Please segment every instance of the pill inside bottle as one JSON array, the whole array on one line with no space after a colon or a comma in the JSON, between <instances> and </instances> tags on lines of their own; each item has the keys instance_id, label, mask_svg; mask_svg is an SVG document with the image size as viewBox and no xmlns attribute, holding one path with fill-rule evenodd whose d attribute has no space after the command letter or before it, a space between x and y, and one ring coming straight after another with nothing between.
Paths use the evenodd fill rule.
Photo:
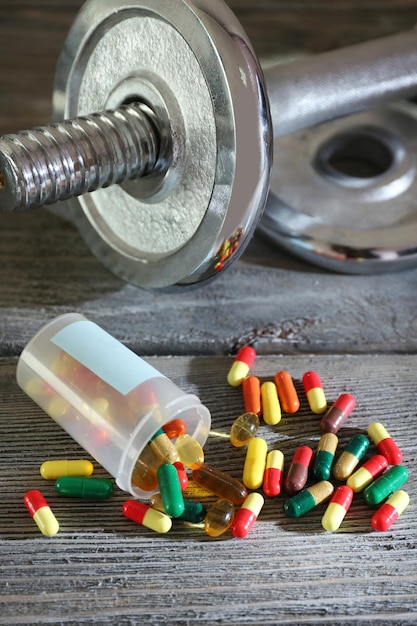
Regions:
<instances>
[{"instance_id":1,"label":"pill inside bottle","mask_svg":"<svg viewBox=\"0 0 417 626\"><path fill-rule=\"evenodd\" d=\"M41 328L24 349L17 364L17 381L20 387L114 477L118 486L136 497L149 498L152 492L144 489L145 483L153 488L152 481L138 480L138 458L155 473L159 462L153 453L149 444L166 423L179 418L185 422L187 434L203 447L211 425L210 412L195 395L185 393L172 381L93 322L76 313L69 313L54 319Z\"/></svg>"}]
</instances>

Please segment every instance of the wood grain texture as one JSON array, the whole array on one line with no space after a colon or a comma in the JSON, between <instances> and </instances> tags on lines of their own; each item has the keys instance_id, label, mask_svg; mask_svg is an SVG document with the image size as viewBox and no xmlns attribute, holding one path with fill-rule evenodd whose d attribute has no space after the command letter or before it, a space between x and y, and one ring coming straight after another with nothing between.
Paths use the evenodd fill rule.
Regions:
<instances>
[{"instance_id":1,"label":"wood grain texture","mask_svg":"<svg viewBox=\"0 0 417 626\"><path fill-rule=\"evenodd\" d=\"M228 534L217 540L209 539L202 529L176 521L170 534L159 536L122 518L121 506L127 495L117 490L109 501L98 503L61 498L54 493L53 485L39 476L39 465L47 458L83 458L87 456L74 441L20 391L15 381L15 359L0 359L0 474L1 478L0 557L2 580L0 587L0 624L172 624L208 626L215 624L411 624L417 621L417 563L416 480L417 464L415 441L417 436L415 356L322 356L261 357L256 361L252 371L266 381L279 369L287 369L294 377L301 401L300 411L273 427L262 424L258 434L266 439L270 448L281 448L286 458L286 468L297 445L306 444L315 448L319 439L318 418L310 413L299 382L304 371L314 368L320 373L330 404L342 391L354 393L358 404L340 434L340 450L356 432L365 432L369 422L380 419L402 448L410 479L406 486L412 503L388 533L375 533L370 526L371 510L358 493L339 533L325 533L320 526L325 504L296 521L285 517L281 507L287 496L267 499L258 521L247 540L235 540ZM188 392L197 393L212 412L212 433L205 447L206 461L240 479L245 451L232 447L227 437L232 422L242 410L241 389L231 389L225 381L231 358L151 358L147 360ZM41 488L62 526L55 538L42 538L23 506L22 497L27 488ZM191 485L186 495L209 505L215 498ZM96 475L107 475L96 463Z\"/></svg>"}]
</instances>

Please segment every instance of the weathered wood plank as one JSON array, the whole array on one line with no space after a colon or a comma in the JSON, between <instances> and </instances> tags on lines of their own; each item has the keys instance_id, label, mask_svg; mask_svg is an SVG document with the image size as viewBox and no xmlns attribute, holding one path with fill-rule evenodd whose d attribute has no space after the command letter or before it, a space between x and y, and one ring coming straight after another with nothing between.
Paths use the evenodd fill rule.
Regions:
<instances>
[{"instance_id":1,"label":"weathered wood plank","mask_svg":"<svg viewBox=\"0 0 417 626\"><path fill-rule=\"evenodd\" d=\"M279 369L287 368L294 376L301 401L300 413L284 417L277 427L262 426L258 434L266 438L270 447L281 447L288 463L296 446L302 443L316 447L319 436L317 417L310 414L299 381L305 370L314 368L321 374L329 403L344 391L355 393L358 405L340 434L341 447L355 432L363 432L371 421L382 420L401 447L411 476L406 488L411 497L411 505L388 533L373 533L369 521L373 510L365 506L358 495L339 533L323 533L320 522L325 505L297 521L286 518L281 508L286 496L268 500L249 539L238 541L226 535L220 540L209 539L200 528L190 528L177 521L168 536L158 536L123 519L120 509L126 495L117 490L109 502L99 503L58 498L52 486L41 478L37 468L47 458L78 458L86 456L77 444L19 390L15 382L15 359L0 359L0 563L2 574L0 624L160 624L164 623L185 625L242 624L411 624L417 622L417 525L415 512L417 459L415 449L417 433L415 373L415 356L319 356L264 357L257 359L253 371L265 381ZM233 419L242 411L241 389L230 389L224 380L232 359L220 358L154 358L148 360L188 392L197 393L212 412L212 433L205 447L207 461L239 478L242 470L244 450L232 448L226 437ZM43 489L61 523L61 532L53 539L42 538L22 504L23 493L30 487ZM209 504L214 499L195 488L186 493Z\"/></svg>"}]
</instances>

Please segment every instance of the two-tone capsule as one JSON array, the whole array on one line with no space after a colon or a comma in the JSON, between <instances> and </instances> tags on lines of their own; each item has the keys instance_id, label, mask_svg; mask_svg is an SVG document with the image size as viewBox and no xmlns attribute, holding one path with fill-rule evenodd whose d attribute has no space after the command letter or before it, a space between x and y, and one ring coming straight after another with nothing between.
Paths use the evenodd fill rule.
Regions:
<instances>
[{"instance_id":1,"label":"two-tone capsule","mask_svg":"<svg viewBox=\"0 0 417 626\"><path fill-rule=\"evenodd\" d=\"M263 481L263 490L265 494L270 497L274 497L280 494L282 487L284 467L284 454L279 450L271 450L267 455Z\"/></svg>"},{"instance_id":2,"label":"two-tone capsule","mask_svg":"<svg viewBox=\"0 0 417 626\"><path fill-rule=\"evenodd\" d=\"M97 499L101 500L108 499L112 494L114 490L113 482L109 479L105 478L84 477L72 476L62 476L55 481L55 489L58 494L65 497L70 497L90 499Z\"/></svg>"},{"instance_id":3,"label":"two-tone capsule","mask_svg":"<svg viewBox=\"0 0 417 626\"><path fill-rule=\"evenodd\" d=\"M40 473L43 478L47 480L55 480L62 476L80 476L89 477L93 472L94 468L92 463L88 460L84 459L78 460L49 460L44 462L40 467Z\"/></svg>"},{"instance_id":4,"label":"two-tone capsule","mask_svg":"<svg viewBox=\"0 0 417 626\"><path fill-rule=\"evenodd\" d=\"M244 403L245 413L255 413L258 417L262 414L261 393L261 387L259 378L255 376L251 375L246 377L242 382L242 390Z\"/></svg>"},{"instance_id":5,"label":"two-tone capsule","mask_svg":"<svg viewBox=\"0 0 417 626\"><path fill-rule=\"evenodd\" d=\"M302 378L302 382L309 406L312 412L316 414L321 414L325 412L327 408L327 402L321 380L318 374L313 371L307 371Z\"/></svg>"},{"instance_id":6,"label":"two-tone capsule","mask_svg":"<svg viewBox=\"0 0 417 626\"><path fill-rule=\"evenodd\" d=\"M332 433L324 433L321 437L318 444L313 467L313 473L316 478L320 480L328 480L331 474L331 470L335 455L338 443L338 437Z\"/></svg>"},{"instance_id":7,"label":"two-tone capsule","mask_svg":"<svg viewBox=\"0 0 417 626\"><path fill-rule=\"evenodd\" d=\"M195 524L199 524L204 520L206 513L206 509L202 503L184 499L184 511L177 519ZM149 506L166 514L160 493L154 493L149 500Z\"/></svg>"},{"instance_id":8,"label":"two-tone capsule","mask_svg":"<svg viewBox=\"0 0 417 626\"><path fill-rule=\"evenodd\" d=\"M158 533L166 533L172 528L172 521L169 516L162 512L152 508L137 500L127 500L122 507L122 511L124 516L140 525L144 526Z\"/></svg>"},{"instance_id":9,"label":"two-tone capsule","mask_svg":"<svg viewBox=\"0 0 417 626\"><path fill-rule=\"evenodd\" d=\"M281 421L282 415L276 387L275 383L271 381L266 381L261 386L261 396L263 420L267 424L272 426L277 424Z\"/></svg>"},{"instance_id":10,"label":"two-tone capsule","mask_svg":"<svg viewBox=\"0 0 417 626\"><path fill-rule=\"evenodd\" d=\"M353 472L368 450L370 443L368 438L362 434L357 434L352 437L334 465L333 470L333 475L337 480L342 482L347 480L348 478Z\"/></svg>"},{"instance_id":11,"label":"two-tone capsule","mask_svg":"<svg viewBox=\"0 0 417 626\"><path fill-rule=\"evenodd\" d=\"M366 504L371 505L377 505L382 502L395 491L399 489L408 479L408 471L406 467L401 465L395 465L363 490L363 497Z\"/></svg>"},{"instance_id":12,"label":"two-tone capsule","mask_svg":"<svg viewBox=\"0 0 417 626\"><path fill-rule=\"evenodd\" d=\"M333 532L339 529L353 501L353 490L346 485L341 485L335 491L330 500L322 519L322 527L328 531Z\"/></svg>"},{"instance_id":13,"label":"two-tone capsule","mask_svg":"<svg viewBox=\"0 0 417 626\"><path fill-rule=\"evenodd\" d=\"M253 439L256 435L260 425L259 416L252 412L246 412L242 414L233 422L230 433L230 440L232 445L236 447L241 447L247 445L251 439Z\"/></svg>"},{"instance_id":14,"label":"two-tone capsule","mask_svg":"<svg viewBox=\"0 0 417 626\"><path fill-rule=\"evenodd\" d=\"M402 453L395 441L390 435L384 426L378 422L371 423L368 428L368 435L376 446L380 454L386 457L389 465L397 465L401 463L402 459Z\"/></svg>"},{"instance_id":15,"label":"two-tone capsule","mask_svg":"<svg viewBox=\"0 0 417 626\"><path fill-rule=\"evenodd\" d=\"M172 464L162 464L157 471L157 475L159 488L165 513L170 516L176 518L181 516L184 512L184 500L178 475L177 469Z\"/></svg>"},{"instance_id":16,"label":"two-tone capsule","mask_svg":"<svg viewBox=\"0 0 417 626\"><path fill-rule=\"evenodd\" d=\"M297 392L295 388L293 380L290 374L287 371L283 370L277 372L274 377L274 381L277 389L279 401L282 409L284 413L292 414L298 411L300 404Z\"/></svg>"},{"instance_id":17,"label":"two-tone capsule","mask_svg":"<svg viewBox=\"0 0 417 626\"><path fill-rule=\"evenodd\" d=\"M328 481L321 481L297 493L284 503L284 512L288 517L297 518L305 514L326 500L332 495L334 488L332 484Z\"/></svg>"},{"instance_id":18,"label":"two-tone capsule","mask_svg":"<svg viewBox=\"0 0 417 626\"><path fill-rule=\"evenodd\" d=\"M247 496L247 489L241 482L228 474L208 464L203 464L192 472L192 478L198 485L220 498L226 499L237 505L241 505Z\"/></svg>"},{"instance_id":19,"label":"two-tone capsule","mask_svg":"<svg viewBox=\"0 0 417 626\"><path fill-rule=\"evenodd\" d=\"M388 499L374 514L371 519L372 528L377 531L387 531L404 511L407 507L410 499L408 493L402 490L396 490Z\"/></svg>"},{"instance_id":20,"label":"two-tone capsule","mask_svg":"<svg viewBox=\"0 0 417 626\"><path fill-rule=\"evenodd\" d=\"M227 377L227 382L232 386L239 386L248 374L256 358L256 351L250 346L245 346L239 350L229 371Z\"/></svg>"},{"instance_id":21,"label":"two-tone capsule","mask_svg":"<svg viewBox=\"0 0 417 626\"><path fill-rule=\"evenodd\" d=\"M347 484L355 493L359 493L369 485L385 471L388 466L388 462L385 456L377 454L378 455L374 455L359 468L347 479Z\"/></svg>"},{"instance_id":22,"label":"two-tone capsule","mask_svg":"<svg viewBox=\"0 0 417 626\"><path fill-rule=\"evenodd\" d=\"M173 465L176 469L177 471L181 489L183 491L187 488L189 481L188 476L184 467L183 463L179 462L181 461L176 461Z\"/></svg>"},{"instance_id":23,"label":"two-tone capsule","mask_svg":"<svg viewBox=\"0 0 417 626\"><path fill-rule=\"evenodd\" d=\"M291 495L302 490L306 483L308 478L309 469L313 458L313 450L308 446L303 445L298 447L295 452L288 470L284 478L284 490L290 495Z\"/></svg>"},{"instance_id":24,"label":"two-tone capsule","mask_svg":"<svg viewBox=\"0 0 417 626\"><path fill-rule=\"evenodd\" d=\"M254 491L253 493L249 494L238 511L237 511L230 528L232 535L236 538L244 538L248 535L259 515L264 504L264 499L262 495Z\"/></svg>"},{"instance_id":25,"label":"two-tone capsule","mask_svg":"<svg viewBox=\"0 0 417 626\"><path fill-rule=\"evenodd\" d=\"M347 420L356 405L356 401L353 395L346 393L340 395L320 421L320 429L322 433L331 432L336 434Z\"/></svg>"},{"instance_id":26,"label":"two-tone capsule","mask_svg":"<svg viewBox=\"0 0 417 626\"><path fill-rule=\"evenodd\" d=\"M26 492L24 496L24 503L29 513L35 522L42 534L46 536L54 536L59 530L59 524L56 518L44 497L40 491L34 489Z\"/></svg>"},{"instance_id":27,"label":"two-tone capsule","mask_svg":"<svg viewBox=\"0 0 417 626\"><path fill-rule=\"evenodd\" d=\"M173 463L178 460L178 452L174 444L169 438L162 428L159 428L153 436L149 441L149 445L151 449L158 458L160 463Z\"/></svg>"},{"instance_id":28,"label":"two-tone capsule","mask_svg":"<svg viewBox=\"0 0 417 626\"><path fill-rule=\"evenodd\" d=\"M266 463L267 451L267 442L262 438L256 437L249 442L246 453L243 471L243 484L249 489L257 489L262 486Z\"/></svg>"},{"instance_id":29,"label":"two-tone capsule","mask_svg":"<svg viewBox=\"0 0 417 626\"><path fill-rule=\"evenodd\" d=\"M235 507L233 503L225 499L220 499L211 505L206 514L204 527L207 534L212 537L218 537L225 533L230 527L233 521L235 514Z\"/></svg>"}]
</instances>

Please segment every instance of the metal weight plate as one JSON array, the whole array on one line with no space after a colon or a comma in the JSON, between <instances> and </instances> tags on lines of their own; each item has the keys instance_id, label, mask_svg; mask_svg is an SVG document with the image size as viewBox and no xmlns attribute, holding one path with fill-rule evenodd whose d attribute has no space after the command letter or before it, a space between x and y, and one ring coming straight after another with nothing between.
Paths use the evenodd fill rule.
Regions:
<instances>
[{"instance_id":1,"label":"metal weight plate","mask_svg":"<svg viewBox=\"0 0 417 626\"><path fill-rule=\"evenodd\" d=\"M416 167L417 145L417 105L412 102L401 102L386 107L357 114L276 139L274 143L274 165L271 178L271 189L264 216L258 230L282 248L316 265L340 272L357 274L378 273L417 266L417 178Z\"/></svg>"},{"instance_id":2,"label":"metal weight plate","mask_svg":"<svg viewBox=\"0 0 417 626\"><path fill-rule=\"evenodd\" d=\"M268 190L272 147L269 112L261 71L249 42L232 12L219 0L134 0L127 3L120 0L89 0L78 15L65 43L57 67L54 98L54 119L71 118L96 111L115 108L123 103L136 100L144 102L152 109L162 126L162 140L171 142L171 158L167 172L162 175L156 172L145 179L95 191L70 202L71 217L95 254L117 275L144 288L170 290L181 289L212 278L239 256L252 235L263 210Z\"/></svg>"}]
</instances>

